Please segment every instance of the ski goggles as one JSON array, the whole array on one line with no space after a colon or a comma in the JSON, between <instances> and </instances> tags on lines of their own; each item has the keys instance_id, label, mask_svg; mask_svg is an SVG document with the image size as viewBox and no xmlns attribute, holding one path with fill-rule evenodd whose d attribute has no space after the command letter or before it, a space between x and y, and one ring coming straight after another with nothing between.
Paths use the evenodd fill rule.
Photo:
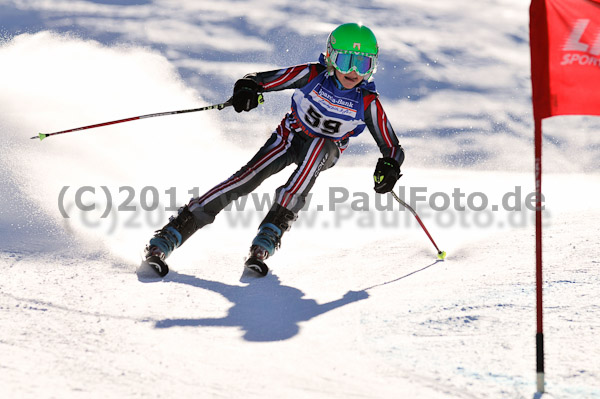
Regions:
<instances>
[{"instance_id":1,"label":"ski goggles","mask_svg":"<svg viewBox=\"0 0 600 399\"><path fill-rule=\"evenodd\" d=\"M330 61L337 70L344 74L349 73L353 70L359 75L362 76L368 75L373 72L376 66L376 57L362 54L348 53L340 53L333 49L330 56Z\"/></svg>"}]
</instances>

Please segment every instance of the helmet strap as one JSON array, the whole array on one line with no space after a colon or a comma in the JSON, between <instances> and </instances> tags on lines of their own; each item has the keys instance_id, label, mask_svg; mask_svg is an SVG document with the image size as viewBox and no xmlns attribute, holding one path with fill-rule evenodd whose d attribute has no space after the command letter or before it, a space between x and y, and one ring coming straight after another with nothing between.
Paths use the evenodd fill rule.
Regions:
<instances>
[{"instance_id":1,"label":"helmet strap","mask_svg":"<svg viewBox=\"0 0 600 399\"><path fill-rule=\"evenodd\" d=\"M333 78L333 80L337 88L341 90L346 90L343 86L342 84L337 77L337 76L334 71L330 76L334 77ZM334 70L335 72L335 69Z\"/></svg>"}]
</instances>

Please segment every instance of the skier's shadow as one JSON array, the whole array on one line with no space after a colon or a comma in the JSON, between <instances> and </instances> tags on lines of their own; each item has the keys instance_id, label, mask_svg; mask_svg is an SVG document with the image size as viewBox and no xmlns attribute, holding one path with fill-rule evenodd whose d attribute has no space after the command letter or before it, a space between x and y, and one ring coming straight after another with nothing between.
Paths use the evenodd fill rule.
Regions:
<instances>
[{"instance_id":1,"label":"skier's shadow","mask_svg":"<svg viewBox=\"0 0 600 399\"><path fill-rule=\"evenodd\" d=\"M181 326L190 327L202 326L219 327L236 327L244 331L243 338L248 341L262 342L286 340L299 333L299 322L307 321L334 309L368 298L369 294L365 290L359 291L348 291L342 298L323 304L318 304L315 300L305 298L305 294L297 288L282 285L278 277L271 273L262 278L250 278L247 285L238 286L203 279L193 276L171 271L164 280L170 282L185 284L215 292L221 294L233 304L226 316L221 318L177 319L168 319L160 320L155 323L155 328L168 328Z\"/></svg>"}]
</instances>

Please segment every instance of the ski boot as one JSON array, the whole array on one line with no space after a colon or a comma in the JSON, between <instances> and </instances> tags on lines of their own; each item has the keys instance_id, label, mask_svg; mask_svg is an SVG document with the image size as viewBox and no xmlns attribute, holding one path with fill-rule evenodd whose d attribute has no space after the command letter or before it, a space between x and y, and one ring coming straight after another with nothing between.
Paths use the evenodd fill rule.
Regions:
<instances>
[{"instance_id":1,"label":"ski boot","mask_svg":"<svg viewBox=\"0 0 600 399\"><path fill-rule=\"evenodd\" d=\"M169 267L165 261L172 251L180 246L197 230L194 216L186 205L179 210L177 217L172 216L168 224L161 229L156 231L153 238L150 241L145 250L145 263L149 266L161 277L166 276L169 271Z\"/></svg>"},{"instance_id":2,"label":"ski boot","mask_svg":"<svg viewBox=\"0 0 600 399\"><path fill-rule=\"evenodd\" d=\"M245 268L253 271L262 276L266 276L269 270L264 261L269 257L273 255L280 246L283 233L291 228L291 224L296 220L297 216L293 212L277 203L269 212L261 224L257 235L254 239L251 246L249 255L245 263Z\"/></svg>"},{"instance_id":3,"label":"ski boot","mask_svg":"<svg viewBox=\"0 0 600 399\"><path fill-rule=\"evenodd\" d=\"M254 239L251 246L249 256L245 263L245 267L263 276L267 274L269 269L264 262L268 257L274 254L275 250L279 248L282 234L282 230L273 224L272 223L262 224L257 235Z\"/></svg>"}]
</instances>

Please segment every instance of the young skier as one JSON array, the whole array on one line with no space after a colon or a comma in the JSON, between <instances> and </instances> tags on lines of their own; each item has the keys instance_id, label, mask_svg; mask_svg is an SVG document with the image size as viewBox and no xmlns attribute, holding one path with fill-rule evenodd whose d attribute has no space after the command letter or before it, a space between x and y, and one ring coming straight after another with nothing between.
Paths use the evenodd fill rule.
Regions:
<instances>
[{"instance_id":1,"label":"young skier","mask_svg":"<svg viewBox=\"0 0 600 399\"><path fill-rule=\"evenodd\" d=\"M235 83L231 102L236 112L249 111L258 106L260 93L290 89L295 89L291 101L291 109L264 145L249 162L229 178L198 198L194 198L165 226L156 232L146 248L146 261L161 277L169 273L165 259L197 230L214 221L216 215L232 201L253 191L267 178L293 163L298 165L286 183L276 190L275 202L262 222L252 243L245 267L264 276L269 271L264 261L279 248L283 234L291 228L320 172L334 166L348 145L350 138L359 135L366 126L378 145L383 157L378 160L374 174L376 193L386 193L392 190L400 176L400 167L404 159L404 152L380 103L372 77L378 62L378 46L374 33L367 27L353 22L338 26L328 37L326 54L321 54L318 63L309 63L278 70L249 74Z\"/></svg>"}]
</instances>

